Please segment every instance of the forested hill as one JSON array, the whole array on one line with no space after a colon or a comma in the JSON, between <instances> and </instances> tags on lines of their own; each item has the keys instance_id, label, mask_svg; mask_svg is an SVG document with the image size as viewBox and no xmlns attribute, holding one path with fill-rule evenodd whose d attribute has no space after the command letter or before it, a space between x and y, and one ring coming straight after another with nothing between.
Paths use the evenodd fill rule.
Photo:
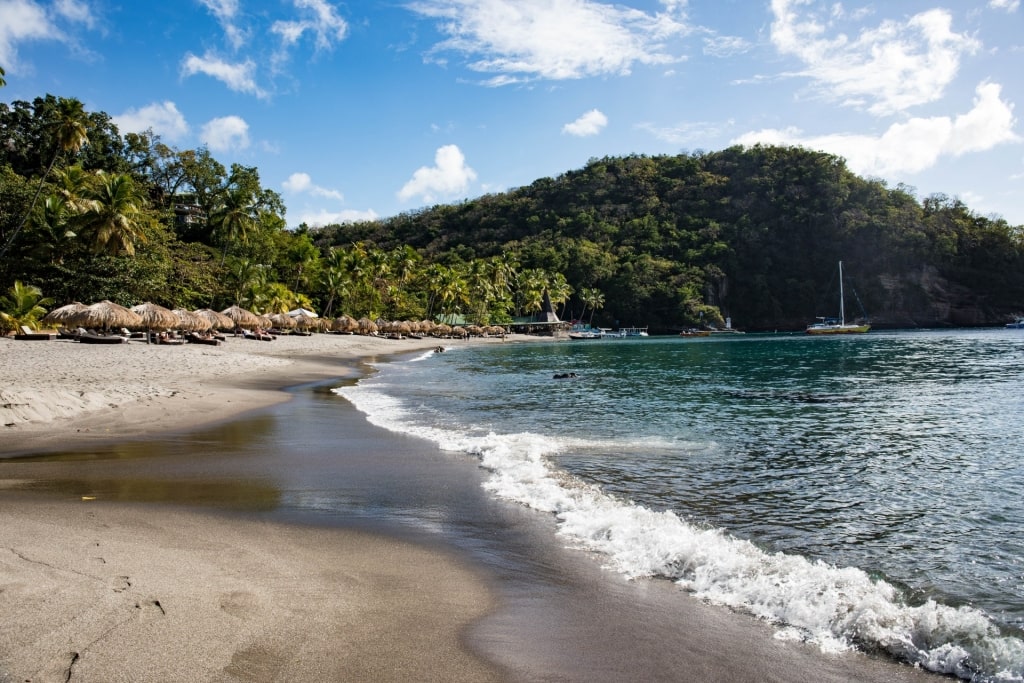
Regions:
<instances>
[{"instance_id":1,"label":"forested hill","mask_svg":"<svg viewBox=\"0 0 1024 683\"><path fill-rule=\"evenodd\" d=\"M360 240L386 249L409 244L432 259L457 263L500 254L511 255L521 267L563 273L574 290L597 289L605 298L594 324L650 325L653 331L668 331L729 315L737 329L799 329L816 317L838 314L837 262L844 262L848 318L865 312L876 327L997 324L1024 310L1024 238L1021 227L978 215L958 200L937 194L919 201L909 189L858 177L836 156L795 148L758 146L751 148L735 147L712 153L595 159L582 168L511 191L373 222L326 227L313 232L320 246L344 246ZM569 307L579 313L583 305L570 298Z\"/></svg>"}]
</instances>

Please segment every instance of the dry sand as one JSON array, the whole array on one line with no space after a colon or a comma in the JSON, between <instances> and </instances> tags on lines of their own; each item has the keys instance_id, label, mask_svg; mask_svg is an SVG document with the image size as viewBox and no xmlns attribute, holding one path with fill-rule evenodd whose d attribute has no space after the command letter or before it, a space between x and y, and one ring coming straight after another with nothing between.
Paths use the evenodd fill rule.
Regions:
<instances>
[{"instance_id":1,"label":"dry sand","mask_svg":"<svg viewBox=\"0 0 1024 683\"><path fill-rule=\"evenodd\" d=\"M0 480L0 682L99 681L500 681L502 672L470 653L461 640L466 626L492 609L493 597L482 577L449 554L389 538L348 531L295 527L152 506L111 504L99 501L39 499L11 488L16 482ZM438 342L318 335L261 342L232 338L220 346L83 345L68 341L28 342L0 339L0 452L11 454L93 440L132 438L223 419L288 398L282 386L354 374L361 358L433 348Z\"/></svg>"}]
</instances>

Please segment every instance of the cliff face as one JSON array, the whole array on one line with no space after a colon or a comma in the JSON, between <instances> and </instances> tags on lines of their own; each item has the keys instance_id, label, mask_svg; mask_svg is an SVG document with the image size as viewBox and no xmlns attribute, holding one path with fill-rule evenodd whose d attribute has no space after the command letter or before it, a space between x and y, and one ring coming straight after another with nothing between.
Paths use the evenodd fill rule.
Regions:
<instances>
[{"instance_id":1,"label":"cliff face","mask_svg":"<svg viewBox=\"0 0 1024 683\"><path fill-rule=\"evenodd\" d=\"M878 282L885 295L885 304L881 310L869 314L874 327L883 327L985 326L999 324L1007 317L991 310L980 297L969 289L942 276L935 267L928 265L914 271L898 274L885 274L878 277Z\"/></svg>"}]
</instances>

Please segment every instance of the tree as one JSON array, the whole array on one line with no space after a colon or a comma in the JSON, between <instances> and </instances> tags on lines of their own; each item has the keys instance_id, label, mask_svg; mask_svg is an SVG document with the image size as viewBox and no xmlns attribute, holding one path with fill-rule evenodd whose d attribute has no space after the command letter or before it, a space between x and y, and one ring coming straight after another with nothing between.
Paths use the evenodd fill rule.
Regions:
<instances>
[{"instance_id":1,"label":"tree","mask_svg":"<svg viewBox=\"0 0 1024 683\"><path fill-rule=\"evenodd\" d=\"M94 204L82 217L83 230L91 232L94 238L93 250L113 255L124 253L130 256L135 254L135 243L146 241L145 226L151 219L146 207L146 201L130 175L98 173L90 192Z\"/></svg>"},{"instance_id":2,"label":"tree","mask_svg":"<svg viewBox=\"0 0 1024 683\"><path fill-rule=\"evenodd\" d=\"M54 147L53 154L47 167L40 179L38 187L20 222L0 252L0 260L5 256L32 213L46 180L61 154L67 152L77 152L88 141L87 132L87 117L82 103L76 99L60 99L58 102L56 116L48 127Z\"/></svg>"},{"instance_id":3,"label":"tree","mask_svg":"<svg viewBox=\"0 0 1024 683\"><path fill-rule=\"evenodd\" d=\"M582 288L579 293L582 302L584 306L584 314L587 308L590 308L590 317L587 323L592 326L593 318L594 314L598 309L603 308L605 301L605 296L601 291L595 288Z\"/></svg>"},{"instance_id":4,"label":"tree","mask_svg":"<svg viewBox=\"0 0 1024 683\"><path fill-rule=\"evenodd\" d=\"M240 186L234 186L227 189L223 194L220 201L211 218L211 222L220 233L223 245L222 250L222 265L226 260L231 244L236 241L245 243L249 233L256 223L256 206L252 194L247 188Z\"/></svg>"},{"instance_id":5,"label":"tree","mask_svg":"<svg viewBox=\"0 0 1024 683\"><path fill-rule=\"evenodd\" d=\"M37 330L39 319L48 311L43 307L52 304L52 299L43 297L40 288L30 285L25 285L19 281L15 281L7 296L0 298L0 323L3 327L4 331L15 330L20 326L24 325Z\"/></svg>"}]
</instances>

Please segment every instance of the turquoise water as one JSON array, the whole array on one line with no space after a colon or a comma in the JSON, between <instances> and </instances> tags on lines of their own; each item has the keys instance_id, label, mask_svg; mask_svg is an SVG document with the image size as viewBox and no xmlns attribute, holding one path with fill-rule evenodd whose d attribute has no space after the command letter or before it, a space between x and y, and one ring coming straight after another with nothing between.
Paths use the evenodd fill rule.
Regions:
<instances>
[{"instance_id":1,"label":"turquoise water","mask_svg":"<svg viewBox=\"0 0 1024 683\"><path fill-rule=\"evenodd\" d=\"M490 475L485 487L493 494L557 517L558 533L612 570L635 578L665 577L702 600L750 612L777 625L779 637L814 642L827 651L856 647L881 652L935 671L975 680L1024 680L1024 549L1022 487L1024 333L1002 330L879 332L849 337L814 338L803 335L742 335L696 339L661 338L468 346L381 366L379 374L339 391L380 426L429 438L445 449L473 454ZM575 372L576 379L555 380L553 374Z\"/></svg>"}]
</instances>

